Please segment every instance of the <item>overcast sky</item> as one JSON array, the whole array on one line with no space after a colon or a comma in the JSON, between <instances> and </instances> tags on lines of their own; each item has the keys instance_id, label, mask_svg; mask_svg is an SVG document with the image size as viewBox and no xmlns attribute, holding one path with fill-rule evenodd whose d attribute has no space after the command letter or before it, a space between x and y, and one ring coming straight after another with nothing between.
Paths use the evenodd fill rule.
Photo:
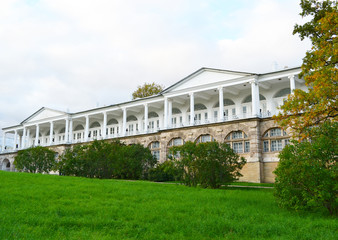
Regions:
<instances>
[{"instance_id":1,"label":"overcast sky","mask_svg":"<svg viewBox=\"0 0 338 240\"><path fill-rule=\"evenodd\" d=\"M271 71L275 62L279 68L300 66L306 50L310 48L309 41L300 41L299 37L292 34L294 24L304 22L299 15L300 9L298 0L121 0L1 0L0 19L0 128L16 125L42 107L47 107L64 111L74 112L130 100L134 89L145 82L156 82L167 87L202 67L207 67L261 73Z\"/></svg>"}]
</instances>

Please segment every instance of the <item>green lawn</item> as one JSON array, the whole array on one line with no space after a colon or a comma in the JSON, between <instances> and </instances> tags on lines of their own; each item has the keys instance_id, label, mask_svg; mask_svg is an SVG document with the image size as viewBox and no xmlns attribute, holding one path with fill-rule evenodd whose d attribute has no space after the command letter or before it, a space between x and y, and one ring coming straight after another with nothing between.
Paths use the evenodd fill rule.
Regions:
<instances>
[{"instance_id":1,"label":"green lawn","mask_svg":"<svg viewBox=\"0 0 338 240\"><path fill-rule=\"evenodd\" d=\"M0 171L0 239L131 239L298 239L336 239L338 225L336 219L322 212L313 213L293 212L278 208L274 201L272 189L260 189L236 188L216 190L185 187L181 185L134 181L88 179L82 178L53 176L36 174L14 173Z\"/></svg>"}]
</instances>

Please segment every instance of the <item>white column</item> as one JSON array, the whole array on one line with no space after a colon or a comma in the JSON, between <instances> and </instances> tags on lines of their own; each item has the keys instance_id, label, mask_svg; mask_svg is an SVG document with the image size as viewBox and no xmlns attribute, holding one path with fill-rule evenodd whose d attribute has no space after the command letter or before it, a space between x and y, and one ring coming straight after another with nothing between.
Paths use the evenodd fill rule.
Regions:
<instances>
[{"instance_id":1,"label":"white column","mask_svg":"<svg viewBox=\"0 0 338 240\"><path fill-rule=\"evenodd\" d=\"M252 103L252 116L256 117L259 116L259 89L257 80L255 80L251 82L251 87Z\"/></svg>"},{"instance_id":2,"label":"white column","mask_svg":"<svg viewBox=\"0 0 338 240\"><path fill-rule=\"evenodd\" d=\"M290 75L288 78L290 79L290 84L291 94L295 89L295 79L294 75Z\"/></svg>"},{"instance_id":3,"label":"white column","mask_svg":"<svg viewBox=\"0 0 338 240\"><path fill-rule=\"evenodd\" d=\"M3 132L2 145L2 151L4 152L5 151L6 141L6 132Z\"/></svg>"},{"instance_id":4,"label":"white column","mask_svg":"<svg viewBox=\"0 0 338 240\"><path fill-rule=\"evenodd\" d=\"M23 134L22 137L21 141L22 139L21 145L21 149L24 149L25 148L26 134L26 129L24 126L23 130Z\"/></svg>"},{"instance_id":5,"label":"white column","mask_svg":"<svg viewBox=\"0 0 338 240\"><path fill-rule=\"evenodd\" d=\"M164 121L163 128L166 129L168 128L168 99L166 96L164 99Z\"/></svg>"},{"instance_id":6,"label":"white column","mask_svg":"<svg viewBox=\"0 0 338 240\"><path fill-rule=\"evenodd\" d=\"M102 130L102 138L105 139L106 139L107 135L106 136L107 126L107 112L103 112L103 124L101 132Z\"/></svg>"},{"instance_id":7,"label":"white column","mask_svg":"<svg viewBox=\"0 0 338 240\"><path fill-rule=\"evenodd\" d=\"M219 92L219 120L221 123L224 119L224 102L223 98L224 100L223 93L223 87L220 87L218 88Z\"/></svg>"},{"instance_id":8,"label":"white column","mask_svg":"<svg viewBox=\"0 0 338 240\"><path fill-rule=\"evenodd\" d=\"M35 141L34 145L37 146L38 146L39 142L38 144L39 136L39 126L40 125L36 124L36 128Z\"/></svg>"},{"instance_id":9,"label":"white column","mask_svg":"<svg viewBox=\"0 0 338 240\"><path fill-rule=\"evenodd\" d=\"M172 125L172 99L169 99L168 102L168 125L171 129Z\"/></svg>"},{"instance_id":10,"label":"white column","mask_svg":"<svg viewBox=\"0 0 338 240\"><path fill-rule=\"evenodd\" d=\"M89 117L87 114L85 117L85 122L86 120L85 125L85 132L84 135L85 133L84 140L86 143L88 141L89 127Z\"/></svg>"},{"instance_id":11,"label":"white column","mask_svg":"<svg viewBox=\"0 0 338 240\"><path fill-rule=\"evenodd\" d=\"M71 117L69 120L69 143L72 143L73 141L73 121Z\"/></svg>"},{"instance_id":12,"label":"white column","mask_svg":"<svg viewBox=\"0 0 338 240\"><path fill-rule=\"evenodd\" d=\"M148 104L146 104L148 103L144 104L144 132L147 133L148 131L148 123L149 125L148 120Z\"/></svg>"},{"instance_id":13,"label":"white column","mask_svg":"<svg viewBox=\"0 0 338 240\"><path fill-rule=\"evenodd\" d=\"M125 136L126 134L126 127L127 113L127 109L125 108L121 109L123 110L123 114L122 129L122 136Z\"/></svg>"},{"instance_id":14,"label":"white column","mask_svg":"<svg viewBox=\"0 0 338 240\"><path fill-rule=\"evenodd\" d=\"M54 129L53 131L54 125L54 123L52 122L50 122L50 132L49 141L49 145L52 145L53 143L53 137L54 137L53 133Z\"/></svg>"},{"instance_id":15,"label":"white column","mask_svg":"<svg viewBox=\"0 0 338 240\"><path fill-rule=\"evenodd\" d=\"M14 143L13 150L17 149L16 148L17 143L17 139L18 135L17 134L17 130L15 130L14 137Z\"/></svg>"},{"instance_id":16,"label":"white column","mask_svg":"<svg viewBox=\"0 0 338 240\"><path fill-rule=\"evenodd\" d=\"M27 132L27 141L28 145L25 147L30 147L31 146L31 142L29 141L31 141L30 136L30 130L28 127Z\"/></svg>"},{"instance_id":17,"label":"white column","mask_svg":"<svg viewBox=\"0 0 338 240\"><path fill-rule=\"evenodd\" d=\"M195 118L194 109L194 93L189 93L190 99L190 125L194 125L194 116Z\"/></svg>"},{"instance_id":18,"label":"white column","mask_svg":"<svg viewBox=\"0 0 338 240\"><path fill-rule=\"evenodd\" d=\"M18 144L18 149L21 149L21 140L22 140L20 135L18 133L18 142L17 140Z\"/></svg>"},{"instance_id":19,"label":"white column","mask_svg":"<svg viewBox=\"0 0 338 240\"><path fill-rule=\"evenodd\" d=\"M63 142L68 143L69 139L69 121L68 117L65 121L65 141Z\"/></svg>"}]
</instances>

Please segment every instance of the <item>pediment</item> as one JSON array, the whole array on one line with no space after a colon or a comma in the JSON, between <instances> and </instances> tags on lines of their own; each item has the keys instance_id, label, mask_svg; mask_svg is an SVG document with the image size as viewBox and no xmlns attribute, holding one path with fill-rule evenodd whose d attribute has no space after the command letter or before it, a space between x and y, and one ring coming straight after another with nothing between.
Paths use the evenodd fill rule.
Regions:
<instances>
[{"instance_id":1,"label":"pediment","mask_svg":"<svg viewBox=\"0 0 338 240\"><path fill-rule=\"evenodd\" d=\"M22 123L26 123L38 121L44 119L52 118L54 117L61 116L66 114L66 112L56 110L52 109L46 108L43 107L22 122Z\"/></svg>"},{"instance_id":2,"label":"pediment","mask_svg":"<svg viewBox=\"0 0 338 240\"><path fill-rule=\"evenodd\" d=\"M231 81L240 78L254 74L252 73L248 73L231 71L214 69L204 68L202 68L175 84L164 90L163 92L169 92L176 91L202 86L219 82Z\"/></svg>"}]
</instances>

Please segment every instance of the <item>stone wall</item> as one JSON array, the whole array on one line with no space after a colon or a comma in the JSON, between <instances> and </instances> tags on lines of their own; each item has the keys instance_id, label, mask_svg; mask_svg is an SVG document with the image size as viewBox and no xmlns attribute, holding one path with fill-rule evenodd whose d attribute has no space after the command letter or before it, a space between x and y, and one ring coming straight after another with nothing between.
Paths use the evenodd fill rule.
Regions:
<instances>
[{"instance_id":1,"label":"stone wall","mask_svg":"<svg viewBox=\"0 0 338 240\"><path fill-rule=\"evenodd\" d=\"M255 182L274 182L274 176L273 171L276 167L278 162L278 153L263 153L261 138L266 131L277 126L272 119L267 119L251 118L253 119L244 119L240 120L196 126L164 130L155 133L124 137L120 138L121 141L127 144L134 144L139 143L148 148L151 142L158 141L160 142L160 160L161 162L165 161L168 151L168 145L171 139L180 137L185 141L195 141L199 136L207 134L211 135L217 142L224 142L225 138L233 131L243 131L247 136L247 141L250 141L250 152L239 154L247 159L247 163L243 168L241 172L244 176L240 178L240 181ZM14 160L15 153L10 154L0 154L0 165L4 159L9 159L12 164ZM50 148L60 154L62 154L69 145L57 145ZM112 139L106 140L111 141Z\"/></svg>"}]
</instances>

